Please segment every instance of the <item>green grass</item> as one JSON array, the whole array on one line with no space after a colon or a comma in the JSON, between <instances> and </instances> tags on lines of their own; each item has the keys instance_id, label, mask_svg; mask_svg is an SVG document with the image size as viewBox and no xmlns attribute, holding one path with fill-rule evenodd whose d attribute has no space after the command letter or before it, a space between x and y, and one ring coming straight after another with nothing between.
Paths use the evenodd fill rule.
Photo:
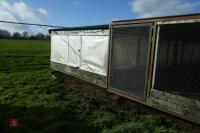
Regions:
<instances>
[{"instance_id":1,"label":"green grass","mask_svg":"<svg viewBox=\"0 0 200 133\"><path fill-rule=\"evenodd\" d=\"M55 133L59 132L76 133L125 133L149 133L153 132L158 133L175 133L176 131L172 129L170 124L162 124L161 119L142 112L134 105L122 102L115 103L111 102L108 95L96 90L92 87L86 84L69 83L64 86L59 80L55 79L51 76L52 69L51 71L49 64L50 46L49 41L27 40L0 40L0 132L17 132L22 133L33 132L37 133L42 132ZM18 119L19 123L18 127L9 127L9 121L12 117ZM61 90L65 92L65 96L60 95Z\"/></svg>"},{"instance_id":2,"label":"green grass","mask_svg":"<svg viewBox=\"0 0 200 133\"><path fill-rule=\"evenodd\" d=\"M1 59L0 68L0 72L22 72L35 70L39 70L48 69L49 67L49 62L50 46L48 41L32 40L25 40L27 41L21 40L0 40L0 61Z\"/></svg>"}]
</instances>

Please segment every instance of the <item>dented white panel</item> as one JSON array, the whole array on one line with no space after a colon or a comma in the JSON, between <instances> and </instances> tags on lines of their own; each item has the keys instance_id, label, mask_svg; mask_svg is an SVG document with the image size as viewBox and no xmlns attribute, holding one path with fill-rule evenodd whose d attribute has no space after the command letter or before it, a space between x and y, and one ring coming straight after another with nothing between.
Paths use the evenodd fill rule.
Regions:
<instances>
[{"instance_id":1,"label":"dented white panel","mask_svg":"<svg viewBox=\"0 0 200 133\"><path fill-rule=\"evenodd\" d=\"M81 64L80 69L95 73L103 75L106 75L107 68L108 52L108 36L83 36L82 39L81 57Z\"/></svg>"},{"instance_id":2,"label":"dented white panel","mask_svg":"<svg viewBox=\"0 0 200 133\"><path fill-rule=\"evenodd\" d=\"M51 38L51 61L63 64L67 64L68 54L68 44L67 46L68 41L68 37L66 36L52 35Z\"/></svg>"}]
</instances>

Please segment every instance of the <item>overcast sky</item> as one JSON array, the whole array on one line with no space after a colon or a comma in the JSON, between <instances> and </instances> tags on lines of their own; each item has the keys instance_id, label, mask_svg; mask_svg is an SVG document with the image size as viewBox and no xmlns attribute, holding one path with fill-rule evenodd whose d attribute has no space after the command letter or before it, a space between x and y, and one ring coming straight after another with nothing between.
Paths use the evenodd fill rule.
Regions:
<instances>
[{"instance_id":1,"label":"overcast sky","mask_svg":"<svg viewBox=\"0 0 200 133\"><path fill-rule=\"evenodd\" d=\"M38 23L45 24L64 26L77 26L90 25L105 24L109 23L113 20L125 19L129 19L158 16L169 15L185 14L192 13L200 13L200 0L0 0L0 20L4 20L20 22ZM7 29L13 32L17 31L21 32L25 30L32 30L33 28L21 26L17 25L5 24L0 24L0 29ZM43 32L45 29L38 28L33 29L35 30Z\"/></svg>"}]
</instances>

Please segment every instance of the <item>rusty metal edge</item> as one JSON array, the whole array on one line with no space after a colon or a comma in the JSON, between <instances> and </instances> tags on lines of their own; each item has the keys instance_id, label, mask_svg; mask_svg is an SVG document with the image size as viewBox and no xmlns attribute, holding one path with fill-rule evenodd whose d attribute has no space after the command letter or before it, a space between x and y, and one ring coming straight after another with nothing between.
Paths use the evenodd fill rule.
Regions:
<instances>
[{"instance_id":1,"label":"rusty metal edge","mask_svg":"<svg viewBox=\"0 0 200 133\"><path fill-rule=\"evenodd\" d=\"M110 25L120 25L133 24L148 23L154 22L157 21L166 22L164 21L184 20L195 19L199 19L200 17L200 13L196 14L189 14L185 15L169 16L158 17L152 18L148 18L136 19L126 20L116 21L112 21L112 24Z\"/></svg>"}]
</instances>

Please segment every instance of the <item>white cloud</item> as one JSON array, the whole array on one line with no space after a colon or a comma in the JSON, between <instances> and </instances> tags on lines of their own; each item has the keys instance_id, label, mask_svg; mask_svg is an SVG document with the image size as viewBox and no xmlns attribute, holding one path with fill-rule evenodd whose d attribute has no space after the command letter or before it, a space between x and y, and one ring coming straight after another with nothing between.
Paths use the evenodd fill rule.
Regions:
<instances>
[{"instance_id":1,"label":"white cloud","mask_svg":"<svg viewBox=\"0 0 200 133\"><path fill-rule=\"evenodd\" d=\"M39 8L38 11L39 12L45 16L48 16L48 14L46 10L42 8Z\"/></svg>"},{"instance_id":2,"label":"white cloud","mask_svg":"<svg viewBox=\"0 0 200 133\"><path fill-rule=\"evenodd\" d=\"M38 23L43 23L41 22L45 19L44 18L48 17L48 14L46 10L42 8L36 9L32 8L22 1L18 2L10 3L9 2L5 0L1 0L0 3L0 20L7 21L21 22ZM25 26L20 25L16 25L10 24L0 23L0 28L8 30L12 32L22 32L29 29L29 30L32 28Z\"/></svg>"},{"instance_id":3,"label":"white cloud","mask_svg":"<svg viewBox=\"0 0 200 133\"><path fill-rule=\"evenodd\" d=\"M138 17L154 17L159 16L174 15L190 13L194 13L197 8L200 4L200 2L187 2L183 0L134 0L132 3L132 11L137 14L138 14Z\"/></svg>"},{"instance_id":4,"label":"white cloud","mask_svg":"<svg viewBox=\"0 0 200 133\"><path fill-rule=\"evenodd\" d=\"M4 23L0 23L0 29L4 29L8 30L13 33L14 32L18 31L19 32L23 32L24 30L28 30L27 27L20 25L8 24ZM12 13L5 11L1 11L0 16L0 20L4 20L17 22L18 21Z\"/></svg>"}]
</instances>

